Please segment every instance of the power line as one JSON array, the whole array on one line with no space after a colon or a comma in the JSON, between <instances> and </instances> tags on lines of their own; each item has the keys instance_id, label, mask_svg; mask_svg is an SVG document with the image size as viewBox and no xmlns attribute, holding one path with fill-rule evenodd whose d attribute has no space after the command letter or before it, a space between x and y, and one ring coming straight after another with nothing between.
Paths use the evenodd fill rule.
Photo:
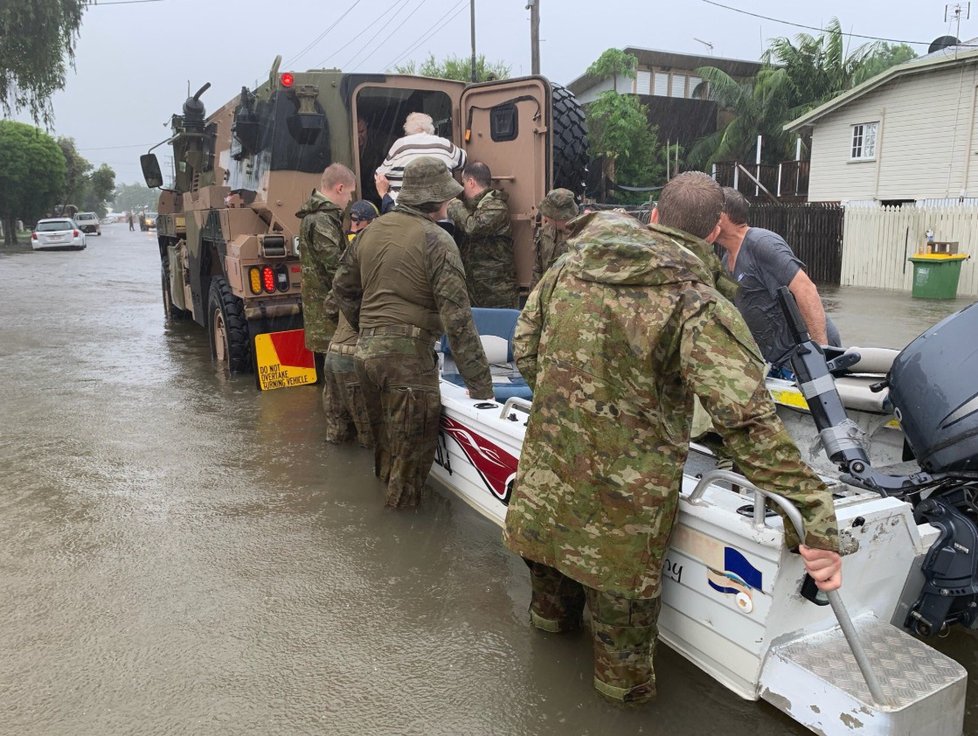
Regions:
<instances>
[{"instance_id":1,"label":"power line","mask_svg":"<svg viewBox=\"0 0 978 736\"><path fill-rule=\"evenodd\" d=\"M776 18L744 10L717 2L713 0L701 0L703 3L741 14L781 24L804 29L825 32L824 28L799 23ZM931 42L927 41L916 41L883 37L860 34L840 31L840 35L849 37L903 44L925 46L929 46ZM973 44L960 44L956 46L965 47L977 47Z\"/></svg>"},{"instance_id":2,"label":"power line","mask_svg":"<svg viewBox=\"0 0 978 736\"><path fill-rule=\"evenodd\" d=\"M286 62L286 66L290 66L315 46L347 16L363 0L355 0L355 2L318 36L299 52Z\"/></svg>"},{"instance_id":3,"label":"power line","mask_svg":"<svg viewBox=\"0 0 978 736\"><path fill-rule=\"evenodd\" d=\"M425 42L446 26L466 8L469 0L460 0L449 12L450 14L443 21L409 47L392 61L384 66L385 69L391 67L413 52Z\"/></svg>"},{"instance_id":4,"label":"power line","mask_svg":"<svg viewBox=\"0 0 978 736\"><path fill-rule=\"evenodd\" d=\"M161 2L164 0L112 0L99 2L101 0L91 0L86 4L90 7L117 5L138 4L154 2Z\"/></svg>"},{"instance_id":5,"label":"power line","mask_svg":"<svg viewBox=\"0 0 978 736\"><path fill-rule=\"evenodd\" d=\"M345 69L351 67L354 60L359 58L366 49L395 19L402 11L408 7L407 0L398 0L399 6L396 12L383 24L376 31L369 39L365 41L358 51L344 64L339 67Z\"/></svg>"},{"instance_id":6,"label":"power line","mask_svg":"<svg viewBox=\"0 0 978 736\"><path fill-rule=\"evenodd\" d=\"M341 52L360 39L358 35L354 34L346 43L332 51L331 54L322 61L317 64L317 67L322 68L326 66L327 62L336 57ZM374 22L379 22L392 11L398 7L398 3L395 2L375 19Z\"/></svg>"},{"instance_id":7,"label":"power line","mask_svg":"<svg viewBox=\"0 0 978 736\"><path fill-rule=\"evenodd\" d=\"M147 147L153 144L132 144L128 145L124 145L103 147L99 147L77 148L76 150L80 152L85 151L111 150L115 150Z\"/></svg>"},{"instance_id":8,"label":"power line","mask_svg":"<svg viewBox=\"0 0 978 736\"><path fill-rule=\"evenodd\" d=\"M408 15L404 18L399 27L397 27L381 40L377 47L377 50L383 48L387 41L404 26L411 17L421 9L428 0L421 0ZM354 64L351 61L351 66Z\"/></svg>"}]
</instances>

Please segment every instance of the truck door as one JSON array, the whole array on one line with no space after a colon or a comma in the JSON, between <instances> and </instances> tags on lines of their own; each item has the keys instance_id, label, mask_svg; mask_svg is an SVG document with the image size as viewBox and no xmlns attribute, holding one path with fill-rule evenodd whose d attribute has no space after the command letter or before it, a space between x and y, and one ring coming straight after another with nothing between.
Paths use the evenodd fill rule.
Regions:
<instances>
[{"instance_id":1,"label":"truck door","mask_svg":"<svg viewBox=\"0 0 978 736\"><path fill-rule=\"evenodd\" d=\"M461 97L462 143L469 161L482 161L489 166L495 188L501 189L509 195L518 283L523 288L528 287L531 280L534 256L533 235L538 205L549 189L552 175L551 146L551 91L548 81L535 76L467 86Z\"/></svg>"}]
</instances>

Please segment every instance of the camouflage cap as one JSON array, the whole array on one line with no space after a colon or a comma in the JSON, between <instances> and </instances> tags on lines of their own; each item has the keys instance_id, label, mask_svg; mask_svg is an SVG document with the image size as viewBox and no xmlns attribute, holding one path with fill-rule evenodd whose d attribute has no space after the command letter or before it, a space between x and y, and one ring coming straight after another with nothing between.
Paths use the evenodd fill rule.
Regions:
<instances>
[{"instance_id":1,"label":"camouflage cap","mask_svg":"<svg viewBox=\"0 0 978 736\"><path fill-rule=\"evenodd\" d=\"M557 188L549 192L539 205L539 210L542 215L554 220L563 221L569 220L580 214L573 192L564 188Z\"/></svg>"},{"instance_id":2,"label":"camouflage cap","mask_svg":"<svg viewBox=\"0 0 978 736\"><path fill-rule=\"evenodd\" d=\"M413 160L405 166L401 189L397 199L398 203L410 206L428 203L440 203L453 199L464 189L454 178L444 162L433 157L425 156Z\"/></svg>"}]
</instances>

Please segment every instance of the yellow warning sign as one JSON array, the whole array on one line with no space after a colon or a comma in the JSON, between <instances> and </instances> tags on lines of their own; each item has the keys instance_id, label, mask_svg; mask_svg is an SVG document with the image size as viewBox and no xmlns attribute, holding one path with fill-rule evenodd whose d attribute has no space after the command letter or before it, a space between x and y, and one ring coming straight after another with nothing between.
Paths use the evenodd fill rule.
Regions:
<instances>
[{"instance_id":1,"label":"yellow warning sign","mask_svg":"<svg viewBox=\"0 0 978 736\"><path fill-rule=\"evenodd\" d=\"M316 382L317 378L313 353L305 347L303 329L261 334L255 336L255 351L259 385L262 391L312 384Z\"/></svg>"}]
</instances>

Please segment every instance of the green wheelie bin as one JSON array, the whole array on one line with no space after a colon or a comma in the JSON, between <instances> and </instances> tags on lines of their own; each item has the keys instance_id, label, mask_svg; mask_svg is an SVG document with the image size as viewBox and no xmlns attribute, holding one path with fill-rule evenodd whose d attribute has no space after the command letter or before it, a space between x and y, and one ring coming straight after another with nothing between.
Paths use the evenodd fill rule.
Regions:
<instances>
[{"instance_id":1,"label":"green wheelie bin","mask_svg":"<svg viewBox=\"0 0 978 736\"><path fill-rule=\"evenodd\" d=\"M969 257L967 254L927 253L916 253L908 259L914 264L912 294L913 298L932 299L955 299L960 275L961 263Z\"/></svg>"}]
</instances>

